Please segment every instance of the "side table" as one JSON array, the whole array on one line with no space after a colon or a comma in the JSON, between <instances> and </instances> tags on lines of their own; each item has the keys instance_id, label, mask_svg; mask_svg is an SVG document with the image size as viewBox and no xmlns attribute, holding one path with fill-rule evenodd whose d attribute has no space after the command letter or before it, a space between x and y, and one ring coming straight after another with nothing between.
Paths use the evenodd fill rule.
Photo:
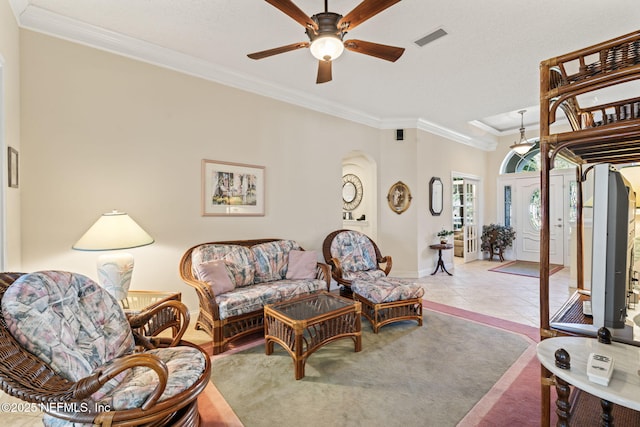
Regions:
<instances>
[{"instance_id":1,"label":"side table","mask_svg":"<svg viewBox=\"0 0 640 427\"><path fill-rule=\"evenodd\" d=\"M555 337L542 340L537 346L537 355L541 364L555 376L558 399L556 404L559 421L559 425L569 425L571 416L570 384L600 399L603 411L600 425L606 426L613 425L613 419L611 415L612 404L617 404L636 411L640 410L640 377L637 372L640 364L640 351L638 347L616 342L609 344L600 343L596 338L588 337ZM614 362L614 372L608 386L601 385L590 381L587 374L587 361L590 353L604 354L613 358ZM569 354L569 360L559 360L558 349L563 349Z\"/></svg>"},{"instance_id":2,"label":"side table","mask_svg":"<svg viewBox=\"0 0 640 427\"><path fill-rule=\"evenodd\" d=\"M438 250L438 259L437 264L435 269L431 275L435 275L439 268L442 272L446 272L449 276L453 275L447 271L445 267L442 256L442 251L445 250L452 249L454 245L446 243L448 244L434 244L429 246L431 249Z\"/></svg>"},{"instance_id":3,"label":"side table","mask_svg":"<svg viewBox=\"0 0 640 427\"><path fill-rule=\"evenodd\" d=\"M154 308L164 302L173 300L177 301L181 301L181 292L137 290L129 290L127 297L120 302L127 317L138 314L142 311ZM172 307L167 307L154 315L145 326L136 331L142 336L153 337L165 330L171 328L173 337L177 333L180 327L180 318L178 313Z\"/></svg>"}]
</instances>

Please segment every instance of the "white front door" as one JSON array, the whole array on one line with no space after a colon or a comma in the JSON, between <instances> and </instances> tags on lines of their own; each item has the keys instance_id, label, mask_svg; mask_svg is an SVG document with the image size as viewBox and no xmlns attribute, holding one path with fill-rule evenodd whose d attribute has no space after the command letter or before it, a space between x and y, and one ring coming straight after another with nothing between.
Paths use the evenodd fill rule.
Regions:
<instances>
[{"instance_id":1,"label":"white front door","mask_svg":"<svg viewBox=\"0 0 640 427\"><path fill-rule=\"evenodd\" d=\"M516 203L513 207L516 219L515 229L516 233L516 255L519 260L540 262L540 242L541 216L540 203L541 199L540 178L537 176L529 178L516 179ZM550 211L550 263L564 265L564 246L565 242L564 229L564 212L563 185L564 177L560 175L550 176L550 201L549 205Z\"/></svg>"}]
</instances>

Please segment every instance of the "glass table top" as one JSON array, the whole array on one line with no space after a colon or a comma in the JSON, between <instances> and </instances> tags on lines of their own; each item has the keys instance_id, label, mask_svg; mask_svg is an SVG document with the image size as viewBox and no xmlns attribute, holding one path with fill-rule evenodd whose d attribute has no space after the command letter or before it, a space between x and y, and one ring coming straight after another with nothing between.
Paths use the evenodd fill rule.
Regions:
<instances>
[{"instance_id":1,"label":"glass table top","mask_svg":"<svg viewBox=\"0 0 640 427\"><path fill-rule=\"evenodd\" d=\"M270 305L271 309L280 313L293 320L303 320L308 319L334 311L355 304L355 302L350 300L327 293L321 293L312 295L291 301Z\"/></svg>"}]
</instances>

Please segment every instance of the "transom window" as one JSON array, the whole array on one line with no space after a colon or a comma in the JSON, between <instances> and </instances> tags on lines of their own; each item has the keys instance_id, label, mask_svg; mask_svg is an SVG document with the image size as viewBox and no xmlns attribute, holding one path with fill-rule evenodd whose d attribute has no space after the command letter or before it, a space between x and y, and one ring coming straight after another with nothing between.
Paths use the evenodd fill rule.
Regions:
<instances>
[{"instance_id":1,"label":"transom window","mask_svg":"<svg viewBox=\"0 0 640 427\"><path fill-rule=\"evenodd\" d=\"M523 155L520 155L512 151L507 156L506 160L503 164L503 170L500 172L504 174L524 172L540 171L541 167L541 161L539 141L537 141L530 151ZM575 164L560 155L555 157L554 168L557 169L574 168Z\"/></svg>"}]
</instances>

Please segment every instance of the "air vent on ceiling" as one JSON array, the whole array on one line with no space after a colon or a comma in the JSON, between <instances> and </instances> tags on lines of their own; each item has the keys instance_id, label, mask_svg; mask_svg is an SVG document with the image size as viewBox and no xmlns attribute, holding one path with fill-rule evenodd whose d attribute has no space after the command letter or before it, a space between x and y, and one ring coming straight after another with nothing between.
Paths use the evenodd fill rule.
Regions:
<instances>
[{"instance_id":1,"label":"air vent on ceiling","mask_svg":"<svg viewBox=\"0 0 640 427\"><path fill-rule=\"evenodd\" d=\"M425 45L434 41L439 38L440 38L448 34L444 29L440 28L431 33L415 41L414 43L421 47L425 46Z\"/></svg>"}]
</instances>

